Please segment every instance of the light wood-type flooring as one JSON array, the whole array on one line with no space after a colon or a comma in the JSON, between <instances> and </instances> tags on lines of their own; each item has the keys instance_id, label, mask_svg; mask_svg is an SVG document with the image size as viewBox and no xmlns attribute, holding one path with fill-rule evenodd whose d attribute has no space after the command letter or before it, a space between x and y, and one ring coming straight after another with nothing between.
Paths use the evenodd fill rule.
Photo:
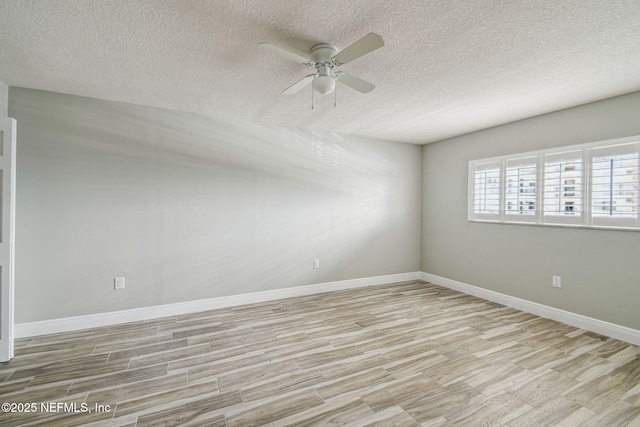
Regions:
<instances>
[{"instance_id":1,"label":"light wood-type flooring","mask_svg":"<svg viewBox=\"0 0 640 427\"><path fill-rule=\"evenodd\" d=\"M14 402L13 408L33 411L0 413L0 426L18 425L215 426L405 426L640 426L640 347L589 332L425 282L417 281L349 290L216 310L202 313L18 340L15 359L0 366L0 402Z\"/></svg>"}]
</instances>

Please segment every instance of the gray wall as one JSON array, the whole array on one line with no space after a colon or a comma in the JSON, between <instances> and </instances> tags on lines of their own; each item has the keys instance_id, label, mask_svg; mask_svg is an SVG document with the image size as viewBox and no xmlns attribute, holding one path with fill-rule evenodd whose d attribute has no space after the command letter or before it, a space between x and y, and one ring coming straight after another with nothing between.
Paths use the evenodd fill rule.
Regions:
<instances>
[{"instance_id":1,"label":"gray wall","mask_svg":"<svg viewBox=\"0 0 640 427\"><path fill-rule=\"evenodd\" d=\"M16 266L16 323L20 323L105 312L348 279L417 271L420 266L420 146L248 124L222 122L186 113L17 88L9 88L9 113L18 120ZM113 278L125 275L127 290L113 291ZM314 257L321 260L321 269L311 269Z\"/></svg>"},{"instance_id":2,"label":"gray wall","mask_svg":"<svg viewBox=\"0 0 640 427\"><path fill-rule=\"evenodd\" d=\"M6 117L8 114L8 85L2 81L0 79L0 117Z\"/></svg>"},{"instance_id":3,"label":"gray wall","mask_svg":"<svg viewBox=\"0 0 640 427\"><path fill-rule=\"evenodd\" d=\"M640 232L542 227L538 226L474 223L467 221L467 169L469 160L609 139L640 134L640 92L638 92L505 125L423 146L423 188L421 269L425 272L576 313L640 330ZM563 288L557 290L551 286L551 275L561 275Z\"/></svg>"}]
</instances>

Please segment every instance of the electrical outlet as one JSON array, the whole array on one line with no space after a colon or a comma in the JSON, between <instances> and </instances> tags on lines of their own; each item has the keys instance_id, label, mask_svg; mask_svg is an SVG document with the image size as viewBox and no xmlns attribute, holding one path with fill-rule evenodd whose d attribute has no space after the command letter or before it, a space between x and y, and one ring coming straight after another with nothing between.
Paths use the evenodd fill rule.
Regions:
<instances>
[{"instance_id":1,"label":"electrical outlet","mask_svg":"<svg viewBox=\"0 0 640 427\"><path fill-rule=\"evenodd\" d=\"M116 277L114 280L114 289L116 290L120 290L125 289L125 278L123 277Z\"/></svg>"},{"instance_id":2,"label":"electrical outlet","mask_svg":"<svg viewBox=\"0 0 640 427\"><path fill-rule=\"evenodd\" d=\"M315 269L319 269L320 267L320 260L318 259L314 259L313 262L313 268Z\"/></svg>"},{"instance_id":3,"label":"electrical outlet","mask_svg":"<svg viewBox=\"0 0 640 427\"><path fill-rule=\"evenodd\" d=\"M559 276L552 276L552 286L556 288L561 288L561 277Z\"/></svg>"}]
</instances>

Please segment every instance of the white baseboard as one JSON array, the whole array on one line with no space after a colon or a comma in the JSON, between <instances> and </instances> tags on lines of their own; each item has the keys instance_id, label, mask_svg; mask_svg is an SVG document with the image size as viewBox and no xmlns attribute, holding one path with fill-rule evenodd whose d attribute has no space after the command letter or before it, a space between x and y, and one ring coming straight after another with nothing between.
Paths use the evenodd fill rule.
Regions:
<instances>
[{"instance_id":1,"label":"white baseboard","mask_svg":"<svg viewBox=\"0 0 640 427\"><path fill-rule=\"evenodd\" d=\"M414 280L422 280L482 298L537 315L637 345L640 345L640 331L626 327L540 304L424 272L403 273L323 283L237 295L126 310L19 324L15 324L14 337L20 338L81 330L89 328L110 326L125 323L150 320L165 317L183 315L222 308L335 291Z\"/></svg>"},{"instance_id":2,"label":"white baseboard","mask_svg":"<svg viewBox=\"0 0 640 427\"><path fill-rule=\"evenodd\" d=\"M422 272L420 278L425 281L498 303L546 318L627 342L640 346L640 331L630 328L570 312L526 300L489 290L431 274Z\"/></svg>"},{"instance_id":3,"label":"white baseboard","mask_svg":"<svg viewBox=\"0 0 640 427\"><path fill-rule=\"evenodd\" d=\"M16 324L14 331L14 338L20 338L74 331L89 328L109 326L124 323L143 321L164 317L181 315L246 304L264 302L293 297L309 295L341 290L413 280L421 280L421 271L330 282L237 295L148 307L112 312Z\"/></svg>"}]
</instances>

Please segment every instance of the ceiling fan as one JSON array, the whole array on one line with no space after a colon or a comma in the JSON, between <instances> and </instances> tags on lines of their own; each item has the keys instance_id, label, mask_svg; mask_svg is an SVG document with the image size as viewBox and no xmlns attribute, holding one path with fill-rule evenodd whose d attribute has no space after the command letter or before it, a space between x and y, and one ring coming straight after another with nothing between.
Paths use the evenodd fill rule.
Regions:
<instances>
[{"instance_id":1,"label":"ceiling fan","mask_svg":"<svg viewBox=\"0 0 640 427\"><path fill-rule=\"evenodd\" d=\"M340 66L359 58L383 46L384 42L380 35L373 33L369 33L343 50L339 51L333 46L324 43L313 46L310 50L311 60L304 57L268 43L259 43L258 48L275 54L285 59L314 67L316 72L308 75L284 90L282 94L289 95L294 94L312 82L314 89L324 95L332 93L335 89L336 80L364 94L373 90L375 85L345 72L336 70Z\"/></svg>"}]
</instances>

